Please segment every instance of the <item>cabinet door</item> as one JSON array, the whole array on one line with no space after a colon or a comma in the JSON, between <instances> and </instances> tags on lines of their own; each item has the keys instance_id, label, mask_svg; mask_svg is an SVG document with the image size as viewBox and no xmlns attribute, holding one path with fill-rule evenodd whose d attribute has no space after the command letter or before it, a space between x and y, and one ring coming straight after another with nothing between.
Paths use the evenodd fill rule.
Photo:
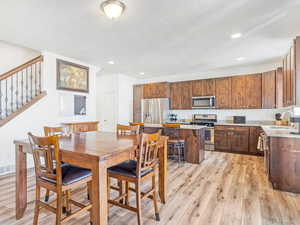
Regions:
<instances>
[{"instance_id":1,"label":"cabinet door","mask_svg":"<svg viewBox=\"0 0 300 225\"><path fill-rule=\"evenodd\" d=\"M188 81L186 82L179 82L179 88L180 90L178 94L180 95L180 101L181 101L180 105L180 109L192 109L192 82Z\"/></svg>"},{"instance_id":2,"label":"cabinet door","mask_svg":"<svg viewBox=\"0 0 300 225\"><path fill-rule=\"evenodd\" d=\"M222 78L216 79L215 84L216 106L216 108L223 109L230 109L231 107L231 79L230 77L228 78Z\"/></svg>"},{"instance_id":3,"label":"cabinet door","mask_svg":"<svg viewBox=\"0 0 300 225\"><path fill-rule=\"evenodd\" d=\"M159 83L152 83L144 84L143 87L143 93L145 99L154 98L168 98L169 96L169 83L165 82L161 82Z\"/></svg>"},{"instance_id":4,"label":"cabinet door","mask_svg":"<svg viewBox=\"0 0 300 225\"><path fill-rule=\"evenodd\" d=\"M246 108L246 102L245 95L246 83L245 76L235 76L231 78L231 100L232 108L235 109L241 109Z\"/></svg>"},{"instance_id":5,"label":"cabinet door","mask_svg":"<svg viewBox=\"0 0 300 225\"><path fill-rule=\"evenodd\" d=\"M286 82L285 81L286 87L286 106L290 106L291 104L291 61L290 63L291 56L289 53L286 58L286 72L285 76Z\"/></svg>"},{"instance_id":6,"label":"cabinet door","mask_svg":"<svg viewBox=\"0 0 300 225\"><path fill-rule=\"evenodd\" d=\"M170 86L170 105L171 109L181 109L181 97L179 83L171 83Z\"/></svg>"},{"instance_id":7,"label":"cabinet door","mask_svg":"<svg viewBox=\"0 0 300 225\"><path fill-rule=\"evenodd\" d=\"M200 96L204 96L202 95L203 91L202 89L203 87L203 80L195 80L193 81L192 82L192 96L196 97Z\"/></svg>"},{"instance_id":8,"label":"cabinet door","mask_svg":"<svg viewBox=\"0 0 300 225\"><path fill-rule=\"evenodd\" d=\"M230 151L231 149L230 136L230 132L231 132L229 127L227 126L215 126L214 136L215 148L216 150L225 151Z\"/></svg>"},{"instance_id":9,"label":"cabinet door","mask_svg":"<svg viewBox=\"0 0 300 225\"><path fill-rule=\"evenodd\" d=\"M275 70L273 71L266 72L262 74L262 108L269 109L275 108L276 106L276 72Z\"/></svg>"},{"instance_id":10,"label":"cabinet door","mask_svg":"<svg viewBox=\"0 0 300 225\"><path fill-rule=\"evenodd\" d=\"M290 67L291 65L290 74L290 83L291 81L290 90L290 105L295 105L296 101L295 99L295 95L296 77L296 66L295 62L296 58L295 53L295 47L293 46L290 50Z\"/></svg>"},{"instance_id":11,"label":"cabinet door","mask_svg":"<svg viewBox=\"0 0 300 225\"><path fill-rule=\"evenodd\" d=\"M141 116L141 102L143 98L143 85L134 85L133 88L133 122L138 123L139 121L140 123L142 119Z\"/></svg>"},{"instance_id":12,"label":"cabinet door","mask_svg":"<svg viewBox=\"0 0 300 225\"><path fill-rule=\"evenodd\" d=\"M245 108L252 109L260 109L262 106L262 78L261 74L253 74L245 76L245 101L246 103Z\"/></svg>"},{"instance_id":13,"label":"cabinet door","mask_svg":"<svg viewBox=\"0 0 300 225\"><path fill-rule=\"evenodd\" d=\"M276 108L279 108L283 107L283 68L278 68L276 72Z\"/></svg>"},{"instance_id":14,"label":"cabinet door","mask_svg":"<svg viewBox=\"0 0 300 225\"><path fill-rule=\"evenodd\" d=\"M235 152L248 152L249 150L249 128L247 127L234 127L230 137L231 146L231 150Z\"/></svg>"},{"instance_id":15,"label":"cabinet door","mask_svg":"<svg viewBox=\"0 0 300 225\"><path fill-rule=\"evenodd\" d=\"M202 96L215 96L215 79L206 79L208 80L203 80L202 83Z\"/></svg>"},{"instance_id":16,"label":"cabinet door","mask_svg":"<svg viewBox=\"0 0 300 225\"><path fill-rule=\"evenodd\" d=\"M261 133L262 132L263 132L261 128L259 127L250 127L249 130L249 152L252 153L260 153L260 152L257 148L258 140Z\"/></svg>"}]
</instances>

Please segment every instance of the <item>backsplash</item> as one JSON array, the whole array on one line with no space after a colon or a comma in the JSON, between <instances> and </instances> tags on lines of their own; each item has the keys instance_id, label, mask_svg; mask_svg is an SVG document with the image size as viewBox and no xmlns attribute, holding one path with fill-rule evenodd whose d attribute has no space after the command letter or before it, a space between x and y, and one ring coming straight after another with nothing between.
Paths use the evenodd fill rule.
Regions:
<instances>
[{"instance_id":1,"label":"backsplash","mask_svg":"<svg viewBox=\"0 0 300 225\"><path fill-rule=\"evenodd\" d=\"M284 109L262 109L240 110L215 110L211 109L189 110L169 110L169 113L173 113L178 115L178 119L181 120L185 119L186 120L191 120L193 114L217 114L217 117L219 121L224 120L233 120L232 116L246 116L246 120L249 121L274 121L275 119L275 114L284 112L288 110L287 108L282 108Z\"/></svg>"}]
</instances>

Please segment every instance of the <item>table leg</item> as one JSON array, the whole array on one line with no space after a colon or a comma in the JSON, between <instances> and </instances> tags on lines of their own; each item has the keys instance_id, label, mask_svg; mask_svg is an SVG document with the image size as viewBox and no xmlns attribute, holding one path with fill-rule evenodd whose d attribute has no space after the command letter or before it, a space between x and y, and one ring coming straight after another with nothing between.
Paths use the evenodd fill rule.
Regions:
<instances>
[{"instance_id":1,"label":"table leg","mask_svg":"<svg viewBox=\"0 0 300 225\"><path fill-rule=\"evenodd\" d=\"M26 209L27 205L27 168L26 157L26 153L23 152L23 147L20 145L16 145L15 151L16 169L16 191L15 195L16 199L16 218L17 220L22 218Z\"/></svg>"},{"instance_id":2,"label":"table leg","mask_svg":"<svg viewBox=\"0 0 300 225\"><path fill-rule=\"evenodd\" d=\"M105 165L105 161L101 161L100 163L93 166L92 171L92 195L91 197L93 206L91 215L92 219L92 224L95 225L107 225L108 223L107 206L108 208L107 189L107 169Z\"/></svg>"},{"instance_id":3,"label":"table leg","mask_svg":"<svg viewBox=\"0 0 300 225\"><path fill-rule=\"evenodd\" d=\"M161 202L165 204L167 199L167 138L164 142L164 147L158 152L160 152L159 157L160 157L159 172L159 194L161 201Z\"/></svg>"}]
</instances>

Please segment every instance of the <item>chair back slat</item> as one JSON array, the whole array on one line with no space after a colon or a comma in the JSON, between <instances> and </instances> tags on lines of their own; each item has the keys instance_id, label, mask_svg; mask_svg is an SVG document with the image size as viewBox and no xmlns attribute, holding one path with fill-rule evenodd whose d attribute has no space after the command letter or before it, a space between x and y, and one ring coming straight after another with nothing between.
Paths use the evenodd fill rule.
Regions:
<instances>
[{"instance_id":1,"label":"chair back slat","mask_svg":"<svg viewBox=\"0 0 300 225\"><path fill-rule=\"evenodd\" d=\"M29 140L31 145L33 157L34 158L35 170L37 178L44 178L53 179L57 185L61 185L61 158L59 148L58 136L40 137L35 136L28 132Z\"/></svg>"},{"instance_id":2,"label":"chair back slat","mask_svg":"<svg viewBox=\"0 0 300 225\"><path fill-rule=\"evenodd\" d=\"M137 125L138 126L129 126L125 125L117 124L117 134L122 135L135 135L139 134L139 128L141 128Z\"/></svg>"},{"instance_id":3,"label":"chair back slat","mask_svg":"<svg viewBox=\"0 0 300 225\"><path fill-rule=\"evenodd\" d=\"M140 178L140 174L144 171L149 169L152 168L158 164L158 158L159 160L158 151L159 149L158 142L160 138L160 133L156 133L154 134L142 134L141 137L140 147L137 153L137 160L138 164L136 173Z\"/></svg>"},{"instance_id":4,"label":"chair back slat","mask_svg":"<svg viewBox=\"0 0 300 225\"><path fill-rule=\"evenodd\" d=\"M57 135L62 136L64 135L64 128L62 127L49 127L45 126L44 129L45 136L53 136Z\"/></svg>"}]
</instances>

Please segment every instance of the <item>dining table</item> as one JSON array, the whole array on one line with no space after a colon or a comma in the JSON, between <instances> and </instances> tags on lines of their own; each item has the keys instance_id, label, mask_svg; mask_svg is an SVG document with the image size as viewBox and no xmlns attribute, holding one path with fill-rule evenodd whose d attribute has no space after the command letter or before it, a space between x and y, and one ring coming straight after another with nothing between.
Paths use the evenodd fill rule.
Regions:
<instances>
[{"instance_id":1,"label":"dining table","mask_svg":"<svg viewBox=\"0 0 300 225\"><path fill-rule=\"evenodd\" d=\"M76 133L59 137L59 143L62 161L77 166L90 169L92 174L92 192L90 198L92 204L91 219L93 225L108 225L108 214L107 172L107 168L114 166L120 163L134 158L139 145L140 135L120 135L116 133L108 132L101 132L97 131L93 132ZM28 140L14 140L16 155L16 220L21 219L24 215L27 205L27 164L26 162L27 154L32 154L31 146ZM162 203L165 204L167 199L167 143L168 137L161 136L159 142L159 196Z\"/></svg>"}]
</instances>

